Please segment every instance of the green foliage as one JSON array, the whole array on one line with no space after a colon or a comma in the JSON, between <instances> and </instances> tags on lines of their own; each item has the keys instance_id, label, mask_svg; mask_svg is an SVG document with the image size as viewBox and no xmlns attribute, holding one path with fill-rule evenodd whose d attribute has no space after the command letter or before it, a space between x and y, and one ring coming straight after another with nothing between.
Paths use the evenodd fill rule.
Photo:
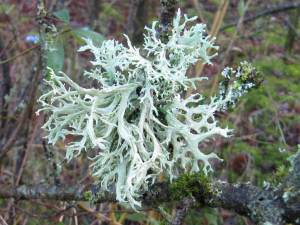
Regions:
<instances>
[{"instance_id":1,"label":"green foliage","mask_svg":"<svg viewBox=\"0 0 300 225\"><path fill-rule=\"evenodd\" d=\"M70 26L70 17L68 9L63 9L53 13L57 18L64 22L64 24L55 26L53 25L48 28L50 32L45 33L46 48L47 56L47 67L52 68L55 72L59 72L63 69L65 56L65 48L68 43L70 39L72 35L79 44L83 44L85 39L89 39L93 41L96 45L100 45L105 39L104 36L94 31L87 27L74 28ZM48 79L49 72L46 79Z\"/></svg>"},{"instance_id":2,"label":"green foliage","mask_svg":"<svg viewBox=\"0 0 300 225\"><path fill-rule=\"evenodd\" d=\"M51 68L56 72L61 71L63 67L64 63L64 40L62 39L63 38L57 37L50 40L49 39L46 51L47 49L47 66Z\"/></svg>"},{"instance_id":3,"label":"green foliage","mask_svg":"<svg viewBox=\"0 0 300 225\"><path fill-rule=\"evenodd\" d=\"M245 1L243 0L239 0L238 5L238 12L240 17L244 15L245 11Z\"/></svg>"},{"instance_id":4,"label":"green foliage","mask_svg":"<svg viewBox=\"0 0 300 225\"><path fill-rule=\"evenodd\" d=\"M200 210L192 209L190 210L185 220L186 222L186 224L199 225L207 224L208 225L219 225L224 224L221 217L218 212L217 209L214 209L205 207L203 208L198 209Z\"/></svg>"},{"instance_id":5,"label":"green foliage","mask_svg":"<svg viewBox=\"0 0 300 225\"><path fill-rule=\"evenodd\" d=\"M69 11L67 9L64 9L57 11L53 13L54 15L62 21L68 24L70 22L70 18Z\"/></svg>"},{"instance_id":6,"label":"green foliage","mask_svg":"<svg viewBox=\"0 0 300 225\"><path fill-rule=\"evenodd\" d=\"M79 44L84 44L84 39L88 39L92 40L94 44L99 45L105 40L105 37L102 35L96 32L91 30L87 27L81 27L83 28L78 28L72 29L72 33L79 42Z\"/></svg>"},{"instance_id":7,"label":"green foliage","mask_svg":"<svg viewBox=\"0 0 300 225\"><path fill-rule=\"evenodd\" d=\"M87 191L83 193L84 198L87 202L88 201L92 202L93 200L93 195L91 191Z\"/></svg>"},{"instance_id":8,"label":"green foliage","mask_svg":"<svg viewBox=\"0 0 300 225\"><path fill-rule=\"evenodd\" d=\"M202 172L198 172L198 173L187 174L183 174L171 184L170 189L171 193L171 198L174 200L180 200L184 197L192 196L195 197L199 197L206 196L208 199L211 194L211 190L210 183L208 176ZM200 200L202 199L198 199L196 200Z\"/></svg>"}]
</instances>

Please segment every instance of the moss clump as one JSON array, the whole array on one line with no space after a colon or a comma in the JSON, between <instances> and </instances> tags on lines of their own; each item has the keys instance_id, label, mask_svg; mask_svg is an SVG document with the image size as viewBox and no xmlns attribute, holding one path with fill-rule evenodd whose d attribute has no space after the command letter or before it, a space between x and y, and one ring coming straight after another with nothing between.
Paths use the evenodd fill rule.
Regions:
<instances>
[{"instance_id":1,"label":"moss clump","mask_svg":"<svg viewBox=\"0 0 300 225\"><path fill-rule=\"evenodd\" d=\"M91 191L87 191L83 193L84 199L85 200L91 202L93 201L93 195Z\"/></svg>"},{"instance_id":2,"label":"moss clump","mask_svg":"<svg viewBox=\"0 0 300 225\"><path fill-rule=\"evenodd\" d=\"M202 172L199 173L185 174L184 174L179 177L176 181L172 183L170 188L171 192L171 196L172 200L178 201L185 197L192 196L196 198L198 202L203 203L205 199L209 198L212 194L212 190L210 181L207 175L206 175Z\"/></svg>"}]
</instances>

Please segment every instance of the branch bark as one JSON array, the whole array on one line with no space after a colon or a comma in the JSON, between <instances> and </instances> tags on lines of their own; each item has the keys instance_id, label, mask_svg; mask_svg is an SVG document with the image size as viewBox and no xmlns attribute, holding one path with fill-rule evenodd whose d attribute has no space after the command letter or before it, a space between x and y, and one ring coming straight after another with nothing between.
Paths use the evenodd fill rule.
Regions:
<instances>
[{"instance_id":1,"label":"branch bark","mask_svg":"<svg viewBox=\"0 0 300 225\"><path fill-rule=\"evenodd\" d=\"M260 224L269 223L276 225L281 225L287 222L296 224L299 219L300 211L299 201L300 195L299 187L300 183L299 175L300 169L300 152L293 158L293 166L289 175L281 187L276 189L268 188L264 189L255 186L249 183L243 184L232 184L220 181L213 181L207 185L200 182L195 183L192 190L197 190L191 194L197 203L210 207L220 207L234 211L239 214L251 218L253 222ZM86 190L83 186L75 187L53 186L38 185L36 186L25 186L23 185L16 188L4 187L0 189L0 198L13 198L21 200L38 199L47 199L65 201L75 200L76 201L86 201L91 199L87 194ZM172 201L170 190L170 184L166 183L157 183L146 193L142 197L143 206L146 208L156 208L160 203ZM115 202L115 196L114 191L110 192L103 192L94 187L93 193L96 193L97 202ZM191 206L193 202L188 201L187 207L183 207L183 210L179 210L183 216L186 212L186 209ZM287 198L287 193L293 197ZM202 191L208 187L210 190Z\"/></svg>"}]
</instances>

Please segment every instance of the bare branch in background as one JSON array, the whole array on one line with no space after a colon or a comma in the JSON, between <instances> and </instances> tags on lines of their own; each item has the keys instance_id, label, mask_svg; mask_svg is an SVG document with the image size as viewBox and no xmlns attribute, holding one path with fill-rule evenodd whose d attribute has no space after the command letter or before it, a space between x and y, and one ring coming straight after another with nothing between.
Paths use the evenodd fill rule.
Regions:
<instances>
[{"instance_id":1,"label":"bare branch in background","mask_svg":"<svg viewBox=\"0 0 300 225\"><path fill-rule=\"evenodd\" d=\"M45 18L47 14L47 12L45 6L45 2L42 0L38 0L37 5L37 19L39 26L40 47L41 64L42 72L42 77L45 77L46 73L47 59L47 48L46 37L46 33L49 32L49 26L46 21Z\"/></svg>"},{"instance_id":2,"label":"bare branch in background","mask_svg":"<svg viewBox=\"0 0 300 225\"><path fill-rule=\"evenodd\" d=\"M293 2L284 3L273 5L266 8L268 9L262 10L262 11L250 16L244 18L243 22L246 23L250 22L262 17L272 15L278 13L279 13L297 8L299 8L300 6L300 2L295 1ZM237 20L228 24L227 24L221 28L221 31L223 31L231 27L233 27L237 25L238 23L238 18Z\"/></svg>"},{"instance_id":3,"label":"bare branch in background","mask_svg":"<svg viewBox=\"0 0 300 225\"><path fill-rule=\"evenodd\" d=\"M160 17L160 32L161 40L163 41L167 41L169 30L170 32L170 26L175 15L176 11L177 0L160 0L160 6L161 4L160 10L161 8Z\"/></svg>"},{"instance_id":4,"label":"bare branch in background","mask_svg":"<svg viewBox=\"0 0 300 225\"><path fill-rule=\"evenodd\" d=\"M219 80L219 75L222 69L226 66L228 62L230 57L230 53L233 47L235 41L241 29L244 22L244 18L246 13L248 9L250 4L251 4L252 0L247 0L247 1L244 8L242 13L238 21L235 32L234 33L223 56L223 59L220 67L218 72L215 77L214 75L212 86L210 93L210 97L211 96L216 93L215 92L218 86Z\"/></svg>"},{"instance_id":5,"label":"bare branch in background","mask_svg":"<svg viewBox=\"0 0 300 225\"><path fill-rule=\"evenodd\" d=\"M138 12L139 10L139 6L145 2L144 0L131 0L130 2L127 22L125 30L131 40L134 35L135 30L136 32L137 20L136 22Z\"/></svg>"}]
</instances>

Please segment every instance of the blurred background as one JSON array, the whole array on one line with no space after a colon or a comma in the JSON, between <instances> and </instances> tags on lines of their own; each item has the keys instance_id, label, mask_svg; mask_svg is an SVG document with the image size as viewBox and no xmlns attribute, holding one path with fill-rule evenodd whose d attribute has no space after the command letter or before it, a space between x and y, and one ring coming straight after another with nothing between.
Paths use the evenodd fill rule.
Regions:
<instances>
[{"instance_id":1,"label":"blurred background","mask_svg":"<svg viewBox=\"0 0 300 225\"><path fill-rule=\"evenodd\" d=\"M276 0L180 0L177 6L190 17L198 15L198 22L207 23L207 33L216 37L216 42L220 47L218 56L214 58L213 65L204 66L199 63L189 71L189 76L208 76L209 80L201 84L197 91L205 95L216 93L221 72L224 67L237 65L244 60L251 62L264 77L264 81L260 88L252 91L243 98L236 107L227 112L218 115L223 125L235 129L234 136L229 139L216 138L210 142L203 144L206 152L215 151L224 161L215 163L215 177L230 182L250 182L259 186L278 183L286 174L289 168L288 156L295 152L300 139L300 1ZM41 114L37 116L35 112L39 107L36 101L44 89L41 74L41 61L39 29L36 0L0 0L0 188L22 185L51 184L73 186L80 184L90 185L94 180L90 177L88 157L81 157L69 163L64 162L65 146L66 142L71 141L71 136L54 146L48 146L43 138L44 132L41 128L46 115ZM160 5L159 0L45 0L47 13L44 21L48 26L45 31L48 42L47 65L58 71L62 70L75 81L84 85L88 85L82 75L83 71L91 68L89 53L78 53L77 49L84 43L82 38L89 38L100 45L103 40L114 38L124 43L124 32L133 40L134 45L138 46L142 44L144 27L159 19ZM151 210L139 213L128 210L116 204L104 204L94 205L84 202L39 200L21 201L10 199L0 199L0 224L29 225L52 224L58 225L77 224L141 225L162 224L162 216L157 212ZM252 224L249 220L234 213L220 208L214 209L204 207L191 210L186 218L185 223L194 225L199 224L215 225L220 224ZM167 213L172 214L172 204L164 205Z\"/></svg>"}]
</instances>

